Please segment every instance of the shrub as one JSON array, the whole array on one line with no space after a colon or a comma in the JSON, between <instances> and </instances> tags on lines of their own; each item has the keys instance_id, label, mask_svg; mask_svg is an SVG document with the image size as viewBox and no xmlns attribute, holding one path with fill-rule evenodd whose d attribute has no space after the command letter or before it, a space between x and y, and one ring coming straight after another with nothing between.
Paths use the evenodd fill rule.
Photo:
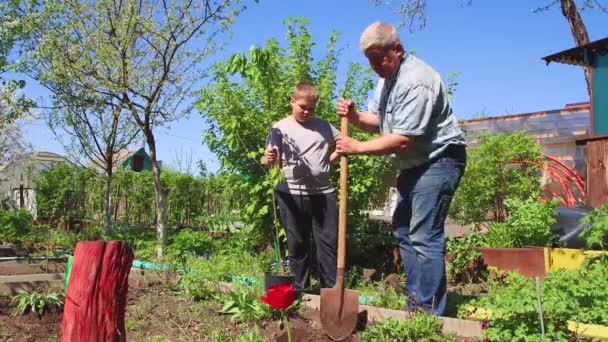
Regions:
<instances>
[{"instance_id":1,"label":"shrub","mask_svg":"<svg viewBox=\"0 0 608 342\"><path fill-rule=\"evenodd\" d=\"M429 314L425 312L420 312L415 314L411 317L404 321L398 320L388 320L381 324L370 326L361 336L361 341L410 341L443 342L451 339L442 334L442 326L441 319L434 315Z\"/></svg>"},{"instance_id":2,"label":"shrub","mask_svg":"<svg viewBox=\"0 0 608 342\"><path fill-rule=\"evenodd\" d=\"M30 214L27 210L21 209L9 211L1 210L0 208L0 241L11 242L18 242L30 232L32 218Z\"/></svg>"},{"instance_id":3,"label":"shrub","mask_svg":"<svg viewBox=\"0 0 608 342\"><path fill-rule=\"evenodd\" d=\"M604 207L594 209L581 220L581 223L587 225L580 235L586 242L588 248L596 248L603 249L605 248L608 235L608 205L602 206Z\"/></svg>"},{"instance_id":4,"label":"shrub","mask_svg":"<svg viewBox=\"0 0 608 342\"><path fill-rule=\"evenodd\" d=\"M468 150L468 159L465 173L453 200L450 210L450 216L462 224L473 224L478 225L488 222L502 222L506 218L505 199L509 198L522 200L540 195L542 191L541 180L541 174L543 162L541 148L525 131L510 133L503 133L494 135L482 134L478 136L478 145Z\"/></svg>"},{"instance_id":5,"label":"shrub","mask_svg":"<svg viewBox=\"0 0 608 342\"><path fill-rule=\"evenodd\" d=\"M508 216L506 221L492 225L487 235L487 243L489 247L518 248L532 246L552 246L556 240L558 236L550 231L550 226L556 222L555 213L555 209L558 203L557 199L547 202L543 202L533 198L522 200L515 198L506 200Z\"/></svg>"},{"instance_id":6,"label":"shrub","mask_svg":"<svg viewBox=\"0 0 608 342\"><path fill-rule=\"evenodd\" d=\"M608 305L608 294L605 290L608 267L608 262L597 259L588 261L581 270L575 271L569 271L561 270L549 272L541 283L542 308L547 336L547 340L567 340L572 337L567 329L567 321L571 320L583 323L604 325L608 324L608 313L605 309ZM540 333L535 280L520 275L516 273L511 273L505 276L489 281L489 294L471 302L472 307L488 309L491 311L491 320L485 334L491 341L521 341L540 340ZM471 308L461 307L458 315L466 319L471 312Z\"/></svg>"},{"instance_id":7,"label":"shrub","mask_svg":"<svg viewBox=\"0 0 608 342\"><path fill-rule=\"evenodd\" d=\"M49 310L53 308L61 309L63 306L64 298L64 294L60 292L37 292L35 291L30 293L22 291L11 299L11 303L16 305L15 311L13 312L13 316L17 316L19 314L25 314L29 312L33 312L40 316L41 316Z\"/></svg>"},{"instance_id":8,"label":"shrub","mask_svg":"<svg viewBox=\"0 0 608 342\"><path fill-rule=\"evenodd\" d=\"M211 239L206 232L191 230L193 229L183 229L176 234L169 236L169 244L167 248L167 255L172 258L177 259L181 259L186 256L200 256L211 255L213 246Z\"/></svg>"},{"instance_id":9,"label":"shrub","mask_svg":"<svg viewBox=\"0 0 608 342\"><path fill-rule=\"evenodd\" d=\"M475 247L485 245L486 237L474 227L470 234L462 237L450 238L446 238L447 271L448 279L450 283L460 282L469 283L477 282L485 278L485 271L480 253Z\"/></svg>"}]
</instances>

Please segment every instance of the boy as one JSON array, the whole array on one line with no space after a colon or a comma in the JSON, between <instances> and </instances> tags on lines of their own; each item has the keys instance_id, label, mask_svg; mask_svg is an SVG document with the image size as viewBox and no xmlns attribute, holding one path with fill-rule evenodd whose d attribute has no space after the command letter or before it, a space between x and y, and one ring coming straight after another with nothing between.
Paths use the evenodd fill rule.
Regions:
<instances>
[{"instance_id":1,"label":"boy","mask_svg":"<svg viewBox=\"0 0 608 342\"><path fill-rule=\"evenodd\" d=\"M277 193L281 220L287 233L288 255L289 265L295 277L295 288L299 292L310 286L309 271L309 240L312 233L316 247L321 287L326 288L334 287L336 272L337 212L335 191L330 181L330 162L338 157L337 153L330 153L340 132L327 122L313 115L319 96L317 88L310 82L300 82L295 86L291 100L291 115L275 123L267 137L266 148L262 162L266 167L276 163L281 167L286 177L286 181L278 186Z\"/></svg>"}]
</instances>

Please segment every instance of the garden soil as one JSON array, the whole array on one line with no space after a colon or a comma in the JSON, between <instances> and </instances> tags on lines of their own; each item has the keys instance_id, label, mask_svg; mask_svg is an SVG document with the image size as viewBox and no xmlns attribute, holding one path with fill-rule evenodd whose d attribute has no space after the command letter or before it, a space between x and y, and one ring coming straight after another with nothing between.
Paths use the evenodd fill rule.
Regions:
<instances>
[{"instance_id":1,"label":"garden soil","mask_svg":"<svg viewBox=\"0 0 608 342\"><path fill-rule=\"evenodd\" d=\"M195 302L175 295L172 290L159 284L146 284L130 288L127 300L126 324L128 341L139 341L155 338L163 337L168 341L176 341L182 339L197 341L230 341L257 328L261 336L271 341L282 341L284 333L273 319L253 323L241 324L231 321L229 316L219 315L220 306L202 302ZM60 338L62 316L61 312L53 311L40 317L34 313L12 316L14 308L8 297L0 297L0 341L26 342L56 340ZM321 330L318 311L308 310L290 319L293 341L331 341ZM360 341L359 337L353 336L345 341Z\"/></svg>"}]
</instances>

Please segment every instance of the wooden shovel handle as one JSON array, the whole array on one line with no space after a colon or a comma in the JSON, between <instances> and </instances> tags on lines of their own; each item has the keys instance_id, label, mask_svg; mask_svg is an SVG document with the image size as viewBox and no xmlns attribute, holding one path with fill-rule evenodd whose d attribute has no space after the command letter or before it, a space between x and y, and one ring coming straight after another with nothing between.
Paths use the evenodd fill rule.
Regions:
<instances>
[{"instance_id":1,"label":"wooden shovel handle","mask_svg":"<svg viewBox=\"0 0 608 342\"><path fill-rule=\"evenodd\" d=\"M345 264L346 234L347 220L348 182L347 183L348 175L348 161L346 156L341 156L340 165L339 211L338 230L337 266L338 272L343 271ZM348 119L345 117L341 117L341 135L348 137ZM343 279L337 279L338 281Z\"/></svg>"}]
</instances>

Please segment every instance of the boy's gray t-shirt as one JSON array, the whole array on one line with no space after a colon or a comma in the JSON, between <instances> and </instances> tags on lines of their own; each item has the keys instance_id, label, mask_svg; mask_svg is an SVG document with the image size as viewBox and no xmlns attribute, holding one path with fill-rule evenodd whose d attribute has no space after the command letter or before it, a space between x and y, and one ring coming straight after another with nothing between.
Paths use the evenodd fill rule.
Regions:
<instances>
[{"instance_id":1,"label":"boy's gray t-shirt","mask_svg":"<svg viewBox=\"0 0 608 342\"><path fill-rule=\"evenodd\" d=\"M277 146L280 159L281 167L286 177L286 182L279 185L277 190L297 195L307 195L334 192L330 179L330 163L329 158L336 138L339 134L338 130L326 121L317 117L313 117L305 123L299 123L291 115L273 124L265 145L273 144Z\"/></svg>"}]
</instances>

